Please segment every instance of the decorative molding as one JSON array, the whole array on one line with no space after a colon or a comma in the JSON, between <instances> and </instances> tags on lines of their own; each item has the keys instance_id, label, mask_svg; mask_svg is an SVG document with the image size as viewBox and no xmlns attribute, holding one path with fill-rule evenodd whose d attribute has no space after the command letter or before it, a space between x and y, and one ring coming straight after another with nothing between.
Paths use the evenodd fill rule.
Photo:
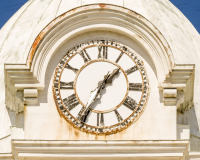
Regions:
<instances>
[{"instance_id":1,"label":"decorative molding","mask_svg":"<svg viewBox=\"0 0 200 160\"><path fill-rule=\"evenodd\" d=\"M160 90L163 90L163 100L165 105L176 105L179 112L183 113L191 107L193 106L193 101L194 81L194 71L195 65L182 65L178 64L180 65L176 65L174 69L167 75L165 80L164 81L159 87Z\"/></svg>"},{"instance_id":2,"label":"decorative molding","mask_svg":"<svg viewBox=\"0 0 200 160\"><path fill-rule=\"evenodd\" d=\"M113 32L127 36L127 37L136 41L147 51L149 55L152 59L156 67L159 83L163 82L166 74L168 74L171 69L174 68L175 61L171 50L166 40L159 30L148 20L146 18L135 12L125 8L113 5L107 4L93 4L91 5L78 7L63 14L55 19L46 26L40 33L36 38L30 50L27 60L27 66L30 66L31 70L41 83L45 83L45 74L47 66L49 61L60 47L69 40L78 35L89 32L96 31L104 31Z\"/></svg>"},{"instance_id":3,"label":"decorative molding","mask_svg":"<svg viewBox=\"0 0 200 160\"><path fill-rule=\"evenodd\" d=\"M5 153L1 154L0 152L0 160L14 160L14 157L13 157L12 153Z\"/></svg>"},{"instance_id":4,"label":"decorative molding","mask_svg":"<svg viewBox=\"0 0 200 160\"><path fill-rule=\"evenodd\" d=\"M144 48L152 59L156 69L159 83L163 82L166 74L168 74L174 67L174 58L171 50L166 40L159 30L149 21L144 17L135 12L125 8L108 4L91 4L93 5L82 6L69 11L58 17L48 24L40 33L36 38L32 46L28 55L26 65L10 64L5 65L6 83L6 106L17 113L23 111L24 104L37 104L37 97L24 97L24 89L32 89L43 90L44 88L46 71L50 60L57 52L57 51L64 43L80 34L95 31L102 31L113 32L124 35L131 39L133 39ZM169 78L167 78L165 83L168 83Z\"/></svg>"},{"instance_id":5,"label":"decorative molding","mask_svg":"<svg viewBox=\"0 0 200 160\"><path fill-rule=\"evenodd\" d=\"M100 159L104 158L115 159L124 159L128 158L133 159L143 158L162 159L169 159L173 158L178 160L183 159L188 155L188 151L189 141L184 140L182 141L55 141L23 140L13 140L12 145L14 157L16 160L29 159L49 159L53 158L58 160L65 159L71 159L71 160L79 158L92 159Z\"/></svg>"},{"instance_id":6,"label":"decorative molding","mask_svg":"<svg viewBox=\"0 0 200 160\"><path fill-rule=\"evenodd\" d=\"M177 90L178 89L163 89L164 104L167 105L176 105Z\"/></svg>"},{"instance_id":7,"label":"decorative molding","mask_svg":"<svg viewBox=\"0 0 200 160\"><path fill-rule=\"evenodd\" d=\"M24 104L37 104L38 102L38 97L37 99L38 95L38 90L36 89L24 89Z\"/></svg>"},{"instance_id":8,"label":"decorative molding","mask_svg":"<svg viewBox=\"0 0 200 160\"><path fill-rule=\"evenodd\" d=\"M37 79L26 65L12 64L5 64L5 80L6 100L6 106L11 110L16 112L16 114L23 111L24 109L24 105L27 104L37 104L38 100L37 99L38 94L38 90L42 90L44 89L44 85L41 85L38 81Z\"/></svg>"}]
</instances>

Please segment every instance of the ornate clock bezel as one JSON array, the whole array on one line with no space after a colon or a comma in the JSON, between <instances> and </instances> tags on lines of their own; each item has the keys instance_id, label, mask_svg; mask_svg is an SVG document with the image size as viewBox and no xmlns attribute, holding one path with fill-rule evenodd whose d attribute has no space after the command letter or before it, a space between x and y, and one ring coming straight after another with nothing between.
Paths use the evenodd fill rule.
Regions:
<instances>
[{"instance_id":1,"label":"ornate clock bezel","mask_svg":"<svg viewBox=\"0 0 200 160\"><path fill-rule=\"evenodd\" d=\"M147 101L148 101L149 89L149 83L147 75L144 66L143 62L137 53L127 46L112 40L92 40L92 41L78 45L69 50L59 63L56 68L55 70L52 90L53 88L53 95L57 109L59 112L67 121L69 123L74 127L82 131L93 134L102 135L114 134L125 129L137 120L145 110ZM92 126L87 124L80 121L69 112L64 104L59 91L60 84L60 78L62 74L62 72L65 66L70 60L72 58L81 51L90 47L94 47L95 46L105 46L114 48L119 50L129 56L134 62L136 66L137 66L142 78L142 95L140 101L135 109L129 117L120 122L110 126ZM99 59L103 61L105 59ZM125 99L127 97L127 93L126 95Z\"/></svg>"}]
</instances>

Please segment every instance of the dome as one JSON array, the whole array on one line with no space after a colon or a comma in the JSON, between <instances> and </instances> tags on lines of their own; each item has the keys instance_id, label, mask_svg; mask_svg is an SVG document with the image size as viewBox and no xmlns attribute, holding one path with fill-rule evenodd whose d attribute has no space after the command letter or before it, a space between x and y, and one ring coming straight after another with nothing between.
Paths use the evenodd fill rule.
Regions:
<instances>
[{"instance_id":1,"label":"dome","mask_svg":"<svg viewBox=\"0 0 200 160\"><path fill-rule=\"evenodd\" d=\"M191 63L195 63L196 57L199 53L199 34L193 26L189 21L170 1L166 0L161 1L157 0L147 0L149 1L141 0L120 0L116 2L112 0L96 0L91 2L87 0L80 1L78 0L72 2L68 1L49 1L51 0L43 1L37 1L33 0L27 2L20 10L15 13L12 17L2 28L0 33L1 37L0 42L1 46L0 51L5 55L4 61L9 62L11 57L9 55L15 54L15 56L11 58L17 60L16 63L25 63L27 57L26 52L27 54L36 37L44 27L54 19L64 13L74 8L84 5L99 3L112 4L124 7L129 9L138 13L153 23L164 36L169 44L172 50L176 63ZM9 47L12 42L12 48ZM27 34L23 34L25 30ZM192 55L189 53L193 53Z\"/></svg>"}]
</instances>

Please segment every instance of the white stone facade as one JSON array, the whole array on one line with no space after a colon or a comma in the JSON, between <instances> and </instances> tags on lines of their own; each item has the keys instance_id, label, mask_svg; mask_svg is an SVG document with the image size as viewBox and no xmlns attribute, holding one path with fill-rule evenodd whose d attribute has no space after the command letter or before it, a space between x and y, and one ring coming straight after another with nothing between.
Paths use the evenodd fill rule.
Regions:
<instances>
[{"instance_id":1,"label":"white stone facade","mask_svg":"<svg viewBox=\"0 0 200 160\"><path fill-rule=\"evenodd\" d=\"M125 158L132 159L200 159L200 100L199 96L200 68L199 63L200 39L199 34L188 20L167 0L121 0L117 1L109 0L97 0L93 1L85 0L64 1L60 0L50 0L42 1L30 0L4 25L0 32L0 48L1 58L0 69L1 73L0 86L0 159L87 159L121 159ZM112 135L100 136L89 134L76 130L59 115L55 106L52 93L53 74L56 66L70 48L78 44L97 38L102 38L116 40L134 49L143 59L149 77L150 91L145 111L139 119L124 131Z\"/></svg>"}]
</instances>

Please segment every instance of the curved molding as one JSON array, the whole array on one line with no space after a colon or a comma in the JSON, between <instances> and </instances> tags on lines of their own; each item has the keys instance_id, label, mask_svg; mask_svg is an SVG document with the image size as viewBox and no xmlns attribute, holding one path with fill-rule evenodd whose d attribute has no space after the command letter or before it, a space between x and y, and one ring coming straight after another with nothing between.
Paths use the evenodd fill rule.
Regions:
<instances>
[{"instance_id":1,"label":"curved molding","mask_svg":"<svg viewBox=\"0 0 200 160\"><path fill-rule=\"evenodd\" d=\"M6 106L17 113L23 111L24 104L37 104L37 97L34 96L30 97L24 97L24 89L32 89L43 90L45 86L45 78L47 67L51 58L55 55L57 50L71 39L83 33L94 31L107 31L123 35L138 43L149 55L155 66L158 77L158 83L162 84L166 77L175 66L174 58L171 50L165 38L153 24L145 18L137 13L125 8L117 6L105 4L94 4L92 5L82 6L69 11L58 17L48 24L40 33L35 40L31 48L27 58L27 63L24 65L5 65L6 75ZM19 76L12 77L12 74ZM13 101L9 99L14 99ZM120 39L116 41L120 41Z\"/></svg>"},{"instance_id":2,"label":"curved molding","mask_svg":"<svg viewBox=\"0 0 200 160\"><path fill-rule=\"evenodd\" d=\"M161 82L165 79L165 75L169 73L174 66L174 60L173 55L169 46L167 42L163 36L155 26L150 22L146 19L140 15L130 10L125 8L112 5L98 4L83 6L69 11L53 20L38 36L33 44L28 56L27 60L27 64L35 76L38 77L39 82L44 84L44 80L45 72L49 60L60 46L67 41L72 38L82 33L89 31L99 30L103 30L115 32L125 35L130 38L135 40L143 46L147 51L149 55L152 59L156 67L158 77L158 81Z\"/></svg>"}]
</instances>

